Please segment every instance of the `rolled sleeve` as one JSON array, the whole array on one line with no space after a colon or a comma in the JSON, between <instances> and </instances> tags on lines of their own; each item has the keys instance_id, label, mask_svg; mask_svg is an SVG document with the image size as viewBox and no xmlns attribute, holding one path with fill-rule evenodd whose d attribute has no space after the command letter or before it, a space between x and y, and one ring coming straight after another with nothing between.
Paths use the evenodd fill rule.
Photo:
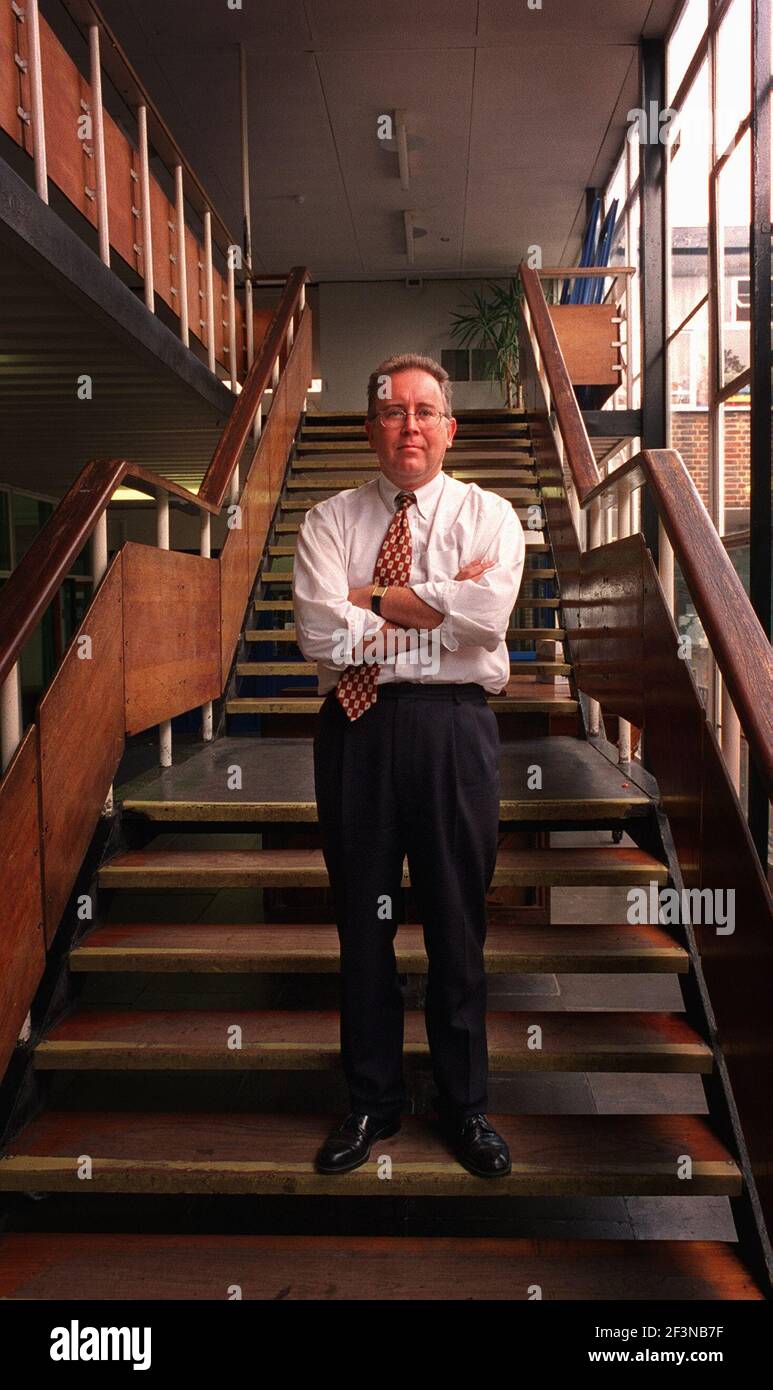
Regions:
<instances>
[{"instance_id":1,"label":"rolled sleeve","mask_svg":"<svg viewBox=\"0 0 773 1390\"><path fill-rule=\"evenodd\" d=\"M307 513L299 527L294 562L292 587L297 643L304 657L344 671L351 662L354 649L385 625L383 617L349 602L348 595L350 587L346 571L343 542L334 513L318 504Z\"/></svg>"},{"instance_id":2,"label":"rolled sleeve","mask_svg":"<svg viewBox=\"0 0 773 1390\"><path fill-rule=\"evenodd\" d=\"M514 509L508 504L488 542L475 540L471 548L475 559L487 559L496 561L478 580L452 580L430 581L412 586L413 592L445 615L438 629L441 643L451 652L466 646L477 646L493 652L506 637L508 623L518 595L525 559L525 540L522 526Z\"/></svg>"}]
</instances>

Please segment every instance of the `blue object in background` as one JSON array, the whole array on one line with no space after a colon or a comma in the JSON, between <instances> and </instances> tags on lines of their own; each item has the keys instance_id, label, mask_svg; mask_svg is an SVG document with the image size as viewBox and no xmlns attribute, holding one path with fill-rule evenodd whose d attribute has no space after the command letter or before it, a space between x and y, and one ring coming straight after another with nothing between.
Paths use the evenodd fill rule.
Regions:
<instances>
[{"instance_id":1,"label":"blue object in background","mask_svg":"<svg viewBox=\"0 0 773 1390\"><path fill-rule=\"evenodd\" d=\"M579 264L581 268L592 266L595 262L597 230L601 206L600 196L596 195L594 199L590 215L584 236ZM585 302L583 296L585 281L581 279L572 281L565 281L560 300L561 304L575 304Z\"/></svg>"}]
</instances>

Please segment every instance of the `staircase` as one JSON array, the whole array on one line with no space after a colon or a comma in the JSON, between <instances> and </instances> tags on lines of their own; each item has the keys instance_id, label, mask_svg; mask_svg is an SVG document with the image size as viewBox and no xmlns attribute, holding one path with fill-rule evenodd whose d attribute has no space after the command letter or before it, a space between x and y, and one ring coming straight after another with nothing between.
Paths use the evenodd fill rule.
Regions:
<instances>
[{"instance_id":1,"label":"staircase","mask_svg":"<svg viewBox=\"0 0 773 1390\"><path fill-rule=\"evenodd\" d=\"M118 823L94 872L94 920L78 926L63 954L61 978L12 1115L0 1157L0 1188L7 1205L6 1233L0 1243L0 1296L8 1298L226 1298L237 1265L245 1297L480 1299L564 1299L760 1300L768 1295L753 1241L744 1173L726 1110L690 948L682 928L626 921L626 890L674 883L673 849L656 787L638 762L621 767L605 737L587 737L587 702L577 691L535 455L526 419L512 412L463 412L446 471L513 500L529 545L523 583L509 631L511 677L506 691L490 698L502 737L501 843L488 904L490 1119L511 1146L513 1173L492 1183L463 1170L438 1134L429 1111L429 1059L423 1019L424 948L407 874L396 952L406 994L406 1071L412 1103L399 1134L377 1143L368 1163L346 1176L316 1174L313 1154L347 1103L338 1057L338 938L316 824L310 742L320 706L314 670L296 646L290 589L295 537L303 512L317 501L375 476L376 464L356 415L306 416L295 447L212 743L187 746L170 767L117 778ZM694 1240L708 1197L723 1237ZM673 1232L647 1239L648 1199L664 1199L650 1217L662 1230L673 1208ZM617 889L618 919L605 922L611 897ZM607 909L593 921L585 902Z\"/></svg>"}]
</instances>

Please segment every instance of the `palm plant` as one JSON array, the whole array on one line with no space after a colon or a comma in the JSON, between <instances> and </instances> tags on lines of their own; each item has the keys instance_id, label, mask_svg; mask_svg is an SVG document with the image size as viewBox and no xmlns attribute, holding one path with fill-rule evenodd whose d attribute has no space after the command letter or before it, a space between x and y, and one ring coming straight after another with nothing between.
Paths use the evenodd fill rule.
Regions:
<instances>
[{"instance_id":1,"label":"palm plant","mask_svg":"<svg viewBox=\"0 0 773 1390\"><path fill-rule=\"evenodd\" d=\"M519 350L518 335L521 316L522 285L514 276L506 287L490 283L487 287L489 298L477 291L466 297L471 308L468 312L454 311L451 332L462 348L487 348L492 354L487 366L487 378L499 382L505 392L507 408L514 409L521 408L521 386L519 370Z\"/></svg>"}]
</instances>

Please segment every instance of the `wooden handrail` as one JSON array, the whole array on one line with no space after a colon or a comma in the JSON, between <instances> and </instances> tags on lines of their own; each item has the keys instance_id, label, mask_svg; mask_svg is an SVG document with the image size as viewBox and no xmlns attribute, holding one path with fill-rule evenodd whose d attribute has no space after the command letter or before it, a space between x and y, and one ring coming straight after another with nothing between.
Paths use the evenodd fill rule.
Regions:
<instances>
[{"instance_id":1,"label":"wooden handrail","mask_svg":"<svg viewBox=\"0 0 773 1390\"><path fill-rule=\"evenodd\" d=\"M270 382L274 364L300 300L301 291L309 275L305 267L295 267L288 276L282 296L258 355L248 373L243 388L224 428L199 490L198 496L213 504L219 510L226 493L234 467L242 452L264 393Z\"/></svg>"},{"instance_id":2,"label":"wooden handrail","mask_svg":"<svg viewBox=\"0 0 773 1390\"><path fill-rule=\"evenodd\" d=\"M299 305L300 289L307 279L306 268L295 268L290 274L273 321L226 424L198 494L150 470L123 459L100 459L87 462L0 591L0 684L5 680L71 567L73 561L91 535L117 488L128 478L152 496L163 492L205 512L218 514L283 339ZM210 479L209 495L204 494L204 484Z\"/></svg>"},{"instance_id":3,"label":"wooden handrail","mask_svg":"<svg viewBox=\"0 0 773 1390\"><path fill-rule=\"evenodd\" d=\"M532 331L543 363L564 446L564 453L583 510L623 483L633 488L647 484L734 706L751 752L769 791L773 794L773 661L771 647L718 532L679 453L671 449L644 450L601 480L594 459L592 471L588 461L590 446L537 273L522 263L520 273L532 321Z\"/></svg>"},{"instance_id":4,"label":"wooden handrail","mask_svg":"<svg viewBox=\"0 0 773 1390\"><path fill-rule=\"evenodd\" d=\"M749 745L749 749L763 777L769 794L773 794L773 652L740 578L679 452L672 449L644 450L609 475L581 504L586 507L627 476L632 486L647 484L670 542Z\"/></svg>"},{"instance_id":5,"label":"wooden handrail","mask_svg":"<svg viewBox=\"0 0 773 1390\"><path fill-rule=\"evenodd\" d=\"M565 457L580 501L599 483L599 473L579 406L573 389L540 281L538 272L521 262L519 272L531 319L532 327L549 385L552 404L555 411L564 445Z\"/></svg>"}]
</instances>

